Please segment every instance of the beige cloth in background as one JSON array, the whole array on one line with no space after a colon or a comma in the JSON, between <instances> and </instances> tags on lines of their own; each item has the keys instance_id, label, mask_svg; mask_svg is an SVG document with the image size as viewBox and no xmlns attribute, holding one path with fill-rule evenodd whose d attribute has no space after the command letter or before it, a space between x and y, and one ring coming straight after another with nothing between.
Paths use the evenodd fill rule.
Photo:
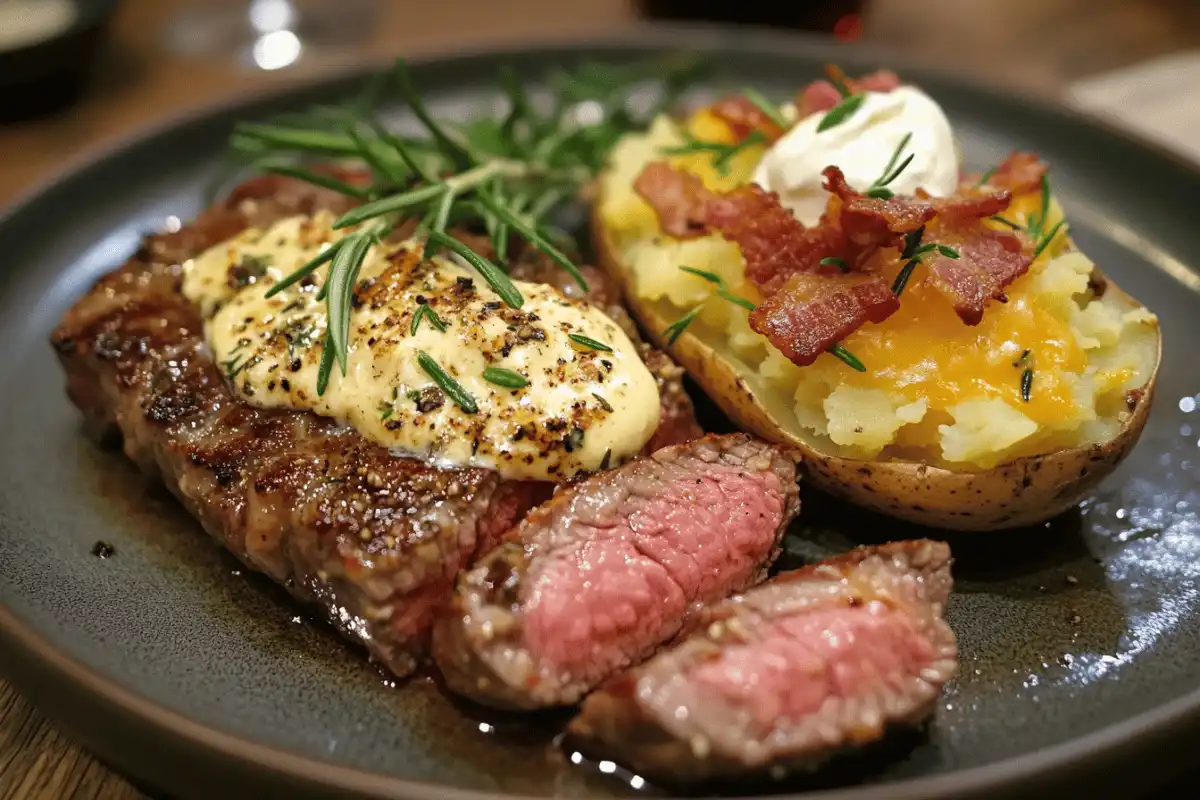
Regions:
<instances>
[{"instance_id":1,"label":"beige cloth in background","mask_svg":"<svg viewBox=\"0 0 1200 800\"><path fill-rule=\"evenodd\" d=\"M1067 104L1079 110L1096 116L1176 151L1185 157L1200 162L1200 52L1187 51L1157 58L1079 81L1069 86L1064 99Z\"/></svg>"}]
</instances>

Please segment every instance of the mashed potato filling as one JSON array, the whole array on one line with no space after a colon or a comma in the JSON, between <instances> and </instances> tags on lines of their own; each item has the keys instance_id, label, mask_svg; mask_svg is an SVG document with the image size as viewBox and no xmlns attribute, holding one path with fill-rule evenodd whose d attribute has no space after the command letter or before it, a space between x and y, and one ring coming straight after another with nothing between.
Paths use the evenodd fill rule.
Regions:
<instances>
[{"instance_id":1,"label":"mashed potato filling","mask_svg":"<svg viewBox=\"0 0 1200 800\"><path fill-rule=\"evenodd\" d=\"M721 275L732 291L757 303L762 297L745 277L740 248L717 235L681 241L663 234L652 208L633 191L632 183L647 162L664 160L662 151L684 141L679 123L660 117L645 134L625 137L612 154L598 211L631 275L635 292L671 321L702 304L702 311L688 330L759 380L755 382L777 396L772 406L792 411L795 428L824 452L852 458L900 458L963 468L985 468L1015 457L1110 440L1119 432L1126 391L1146 385L1156 358L1156 318L1118 293L1105 294L1092 285L1093 262L1073 248L1064 229L1021 277L1007 288L1008 303L990 303L979 326L966 326L919 266L904 294L899 311L880 324L866 324L842 341L868 368L859 374L831 355L823 355L809 367L797 367L748 326L746 310L712 297L713 284L677 269L682 264ZM764 150L754 146L741 152L721 170L703 153L667 158L672 165L698 175L711 190L724 191L749 181ZM734 142L733 134L720 119L702 109L685 122L689 134L700 139ZM1017 196L1004 216L1020 223L1040 209L1040 193ZM1060 205L1052 198L1047 230L1064 217ZM1022 375L1028 370L1032 376L1028 400L1022 391ZM890 281L899 265L892 265L883 272Z\"/></svg>"}]
</instances>

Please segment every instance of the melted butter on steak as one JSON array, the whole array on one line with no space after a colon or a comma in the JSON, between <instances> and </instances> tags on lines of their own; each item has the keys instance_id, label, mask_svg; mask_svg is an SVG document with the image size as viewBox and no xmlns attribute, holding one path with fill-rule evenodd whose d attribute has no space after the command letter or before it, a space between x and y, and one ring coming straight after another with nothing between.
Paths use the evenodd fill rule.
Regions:
<instances>
[{"instance_id":1,"label":"melted butter on steak","mask_svg":"<svg viewBox=\"0 0 1200 800\"><path fill-rule=\"evenodd\" d=\"M520 308L510 308L473 270L452 255L421 259L422 243L410 241L373 246L363 263L353 295L346 375L336 368L323 395L317 395L318 375L328 321L326 302L317 299L325 269L269 298L270 287L346 234L332 227L334 216L322 211L310 216L291 216L263 229L251 228L184 263L184 293L204 314L206 339L239 399L256 407L303 409L346 422L370 441L438 465L492 469L509 479L557 481L619 463L641 451L661 421L658 386L627 333L600 310L547 284L513 281L525 300ZM473 399L476 410L455 401L418 362L418 353L426 353ZM491 366L518 373L529 385L514 389L488 382L482 375ZM598 340L611 350L580 346L570 335ZM414 314L421 315L414 334Z\"/></svg>"}]
</instances>

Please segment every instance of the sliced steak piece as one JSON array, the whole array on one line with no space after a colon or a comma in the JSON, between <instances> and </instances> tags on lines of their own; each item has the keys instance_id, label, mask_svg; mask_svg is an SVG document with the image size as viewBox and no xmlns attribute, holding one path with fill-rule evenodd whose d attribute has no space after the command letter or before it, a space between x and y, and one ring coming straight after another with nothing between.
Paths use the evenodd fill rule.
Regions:
<instances>
[{"instance_id":1,"label":"sliced steak piece","mask_svg":"<svg viewBox=\"0 0 1200 800\"><path fill-rule=\"evenodd\" d=\"M942 542L918 540L865 548L788 573L707 609L690 636L590 695L569 727L570 738L589 754L617 761L651 780L674 784L733 778L761 771L780 778L790 770L810 768L839 751L879 739L890 726L918 724L931 712L943 685L956 671L956 641L941 615L951 588L949 547Z\"/></svg>"},{"instance_id":2,"label":"sliced steak piece","mask_svg":"<svg viewBox=\"0 0 1200 800\"><path fill-rule=\"evenodd\" d=\"M150 474L159 475L208 531L250 567L285 585L298 598L319 604L331 622L400 677L410 672L425 649L433 614L449 600L456 575L485 541L488 548L529 509L550 495L550 484L503 481L496 473L478 469L444 470L392 455L346 427L306 412L256 409L235 398L204 342L202 319L181 292L181 262L251 226L264 227L280 219L325 208L340 213L351 206L346 197L293 180L269 177L252 179L176 233L149 236L133 259L101 280L67 312L51 339L67 375L67 392L94 430L119 429L126 454Z\"/></svg>"},{"instance_id":3,"label":"sliced steak piece","mask_svg":"<svg viewBox=\"0 0 1200 800\"><path fill-rule=\"evenodd\" d=\"M435 625L434 655L450 689L490 706L526 709L573 703L604 680L645 658L681 630L687 619L703 606L761 581L778 552L780 539L799 508L794 459L785 451L744 434L706 437L668 448L564 488L520 523L501 545L459 578L453 611Z\"/></svg>"}]
</instances>

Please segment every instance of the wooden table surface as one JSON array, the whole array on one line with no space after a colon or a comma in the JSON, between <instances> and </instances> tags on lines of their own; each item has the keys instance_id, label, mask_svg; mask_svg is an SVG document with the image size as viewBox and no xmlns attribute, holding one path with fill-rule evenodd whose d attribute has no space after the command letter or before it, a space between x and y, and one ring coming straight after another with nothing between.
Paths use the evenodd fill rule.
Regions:
<instances>
[{"instance_id":1,"label":"wooden table surface","mask_svg":"<svg viewBox=\"0 0 1200 800\"><path fill-rule=\"evenodd\" d=\"M624 0L444 0L434 3L387 3L368 41L353 53L306 54L291 68L275 72L253 72L226 59L206 60L171 57L163 46L162 27L185 4L179 0L124 0L87 94L76 106L49 119L0 127L0 208L73 158L130 133L146 123L234 94L303 79L310 74L370 58L576 34L589 35L637 24L635 13ZM867 12L863 40L904 50L917 60L1020 91L1055 98L1071 80L1179 49L1200 46L1200 3L1192 0L892 0L873 0ZM99 798L129 800L146 796L81 750L0 681L0 798ZM213 6L226 0L206 0Z\"/></svg>"}]
</instances>

